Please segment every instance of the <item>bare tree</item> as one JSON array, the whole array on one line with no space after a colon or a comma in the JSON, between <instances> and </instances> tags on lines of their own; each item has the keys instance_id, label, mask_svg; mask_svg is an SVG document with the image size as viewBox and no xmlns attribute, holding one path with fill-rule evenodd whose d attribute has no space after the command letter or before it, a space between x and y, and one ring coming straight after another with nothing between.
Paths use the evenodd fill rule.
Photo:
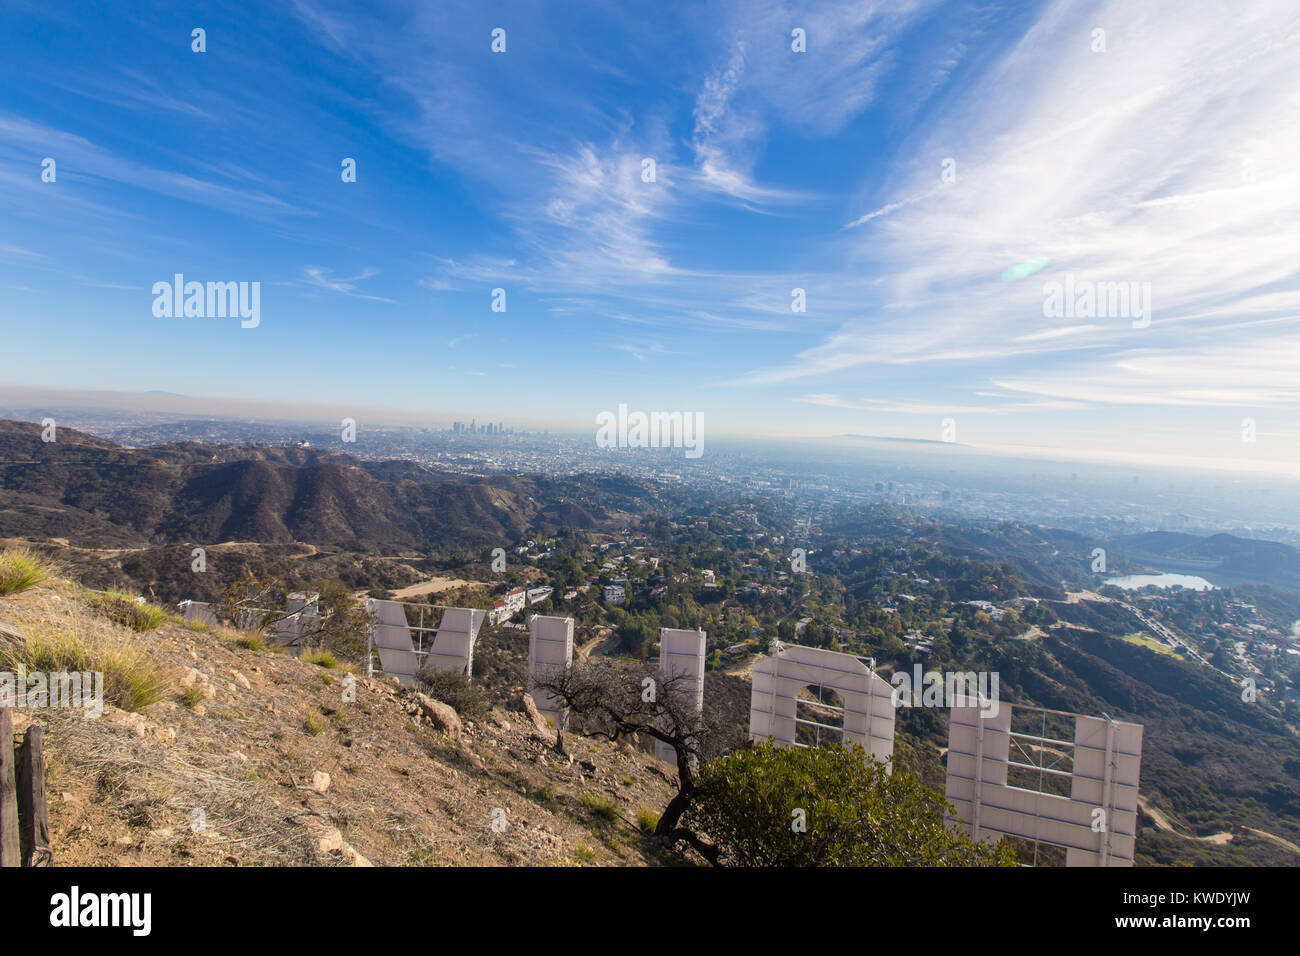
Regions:
<instances>
[{"instance_id":1,"label":"bare tree","mask_svg":"<svg viewBox=\"0 0 1300 956\"><path fill-rule=\"evenodd\" d=\"M696 706L693 682L684 676L664 677L650 665L622 666L596 661L584 661L537 678L534 686L553 695L576 719L569 726L582 736L616 740L634 735L648 736L673 748L680 787L659 818L654 837L669 846L686 841L708 860L716 864L718 850L678 823L694 796L696 775L701 761L713 756L713 743L723 737Z\"/></svg>"},{"instance_id":2,"label":"bare tree","mask_svg":"<svg viewBox=\"0 0 1300 956\"><path fill-rule=\"evenodd\" d=\"M300 647L320 647L357 660L364 658L366 647L365 635L369 632L371 620L363 605L342 585L327 581L315 582L311 588L318 596L313 614L287 610L288 585L279 578L260 579L250 574L244 579L236 581L224 588L220 609L223 616L237 626L267 634L275 633L282 622L294 617L299 622L294 643ZM278 608L267 607L272 604L283 606Z\"/></svg>"}]
</instances>

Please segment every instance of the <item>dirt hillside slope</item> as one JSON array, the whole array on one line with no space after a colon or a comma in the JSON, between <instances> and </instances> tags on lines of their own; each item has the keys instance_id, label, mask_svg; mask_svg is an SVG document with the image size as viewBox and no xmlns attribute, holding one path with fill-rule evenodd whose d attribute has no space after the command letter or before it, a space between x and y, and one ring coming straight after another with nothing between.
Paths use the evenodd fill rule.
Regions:
<instances>
[{"instance_id":1,"label":"dirt hillside slope","mask_svg":"<svg viewBox=\"0 0 1300 956\"><path fill-rule=\"evenodd\" d=\"M670 861L637 830L638 810L661 811L675 789L665 768L641 750L594 741L569 739L570 761L552 751L553 732L530 721L516 693L479 723L431 711L412 694L385 680L355 677L355 702L344 701L345 672L239 645L239 631L196 632L175 619L138 634L103 617L72 584L61 582L0 599L0 622L28 636L73 632L79 640L122 641L143 649L167 681L162 699L131 713L110 706L98 720L72 710L20 709L14 713L18 733L34 720L45 726L55 865L657 865Z\"/></svg>"}]
</instances>

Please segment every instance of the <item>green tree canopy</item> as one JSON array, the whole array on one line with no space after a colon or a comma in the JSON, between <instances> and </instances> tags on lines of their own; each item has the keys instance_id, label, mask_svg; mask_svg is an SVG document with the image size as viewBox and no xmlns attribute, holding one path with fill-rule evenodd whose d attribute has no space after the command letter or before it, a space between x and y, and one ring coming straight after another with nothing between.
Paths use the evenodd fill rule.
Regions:
<instances>
[{"instance_id":1,"label":"green tree canopy","mask_svg":"<svg viewBox=\"0 0 1300 956\"><path fill-rule=\"evenodd\" d=\"M945 800L906 772L886 773L886 764L872 760L858 744L783 749L764 742L710 761L701 769L696 791L682 822L719 849L723 864L752 866L1008 866L1017 863L1010 846L973 842L964 832L944 826Z\"/></svg>"}]
</instances>

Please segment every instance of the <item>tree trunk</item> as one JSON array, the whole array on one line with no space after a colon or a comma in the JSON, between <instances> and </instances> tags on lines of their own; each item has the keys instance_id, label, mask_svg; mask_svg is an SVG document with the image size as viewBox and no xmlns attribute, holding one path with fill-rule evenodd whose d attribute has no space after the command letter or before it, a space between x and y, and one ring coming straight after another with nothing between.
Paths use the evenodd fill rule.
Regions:
<instances>
[{"instance_id":1,"label":"tree trunk","mask_svg":"<svg viewBox=\"0 0 1300 956\"><path fill-rule=\"evenodd\" d=\"M709 844L702 840L687 828L678 828L672 835L673 839L685 840L713 866L719 866L720 851L718 847Z\"/></svg>"},{"instance_id":2,"label":"tree trunk","mask_svg":"<svg viewBox=\"0 0 1300 956\"><path fill-rule=\"evenodd\" d=\"M689 805L691 796L686 790L679 790L665 809L656 827L655 835L661 837L671 837L677 828L677 823Z\"/></svg>"},{"instance_id":3,"label":"tree trunk","mask_svg":"<svg viewBox=\"0 0 1300 956\"><path fill-rule=\"evenodd\" d=\"M679 790L665 809L655 830L656 836L669 837L677 827L678 821L689 805L695 789L693 775L690 765L690 754L674 741L673 745L676 753L679 776Z\"/></svg>"}]
</instances>

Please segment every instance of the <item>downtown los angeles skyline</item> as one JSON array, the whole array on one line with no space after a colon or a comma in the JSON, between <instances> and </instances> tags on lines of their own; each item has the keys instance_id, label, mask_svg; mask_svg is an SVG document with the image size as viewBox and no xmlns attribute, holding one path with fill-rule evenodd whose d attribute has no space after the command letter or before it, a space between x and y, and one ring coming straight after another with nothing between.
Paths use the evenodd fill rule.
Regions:
<instances>
[{"instance_id":1,"label":"downtown los angeles skyline","mask_svg":"<svg viewBox=\"0 0 1300 956\"><path fill-rule=\"evenodd\" d=\"M164 391L223 400L423 410L432 418L520 419L577 431L618 406L699 413L711 434L870 435L937 440L949 418L961 443L1099 460L1148 460L1300 474L1300 173L1297 168L1300 14L1290 3L1204 4L719 4L620 8L389 4L376 13L302 0L250 11L214 4L193 9L8 6L0 104L0 302L9 347L0 354L0 384L32 390ZM155 309L155 288L178 274L200 283L258 283L258 322Z\"/></svg>"}]
</instances>

